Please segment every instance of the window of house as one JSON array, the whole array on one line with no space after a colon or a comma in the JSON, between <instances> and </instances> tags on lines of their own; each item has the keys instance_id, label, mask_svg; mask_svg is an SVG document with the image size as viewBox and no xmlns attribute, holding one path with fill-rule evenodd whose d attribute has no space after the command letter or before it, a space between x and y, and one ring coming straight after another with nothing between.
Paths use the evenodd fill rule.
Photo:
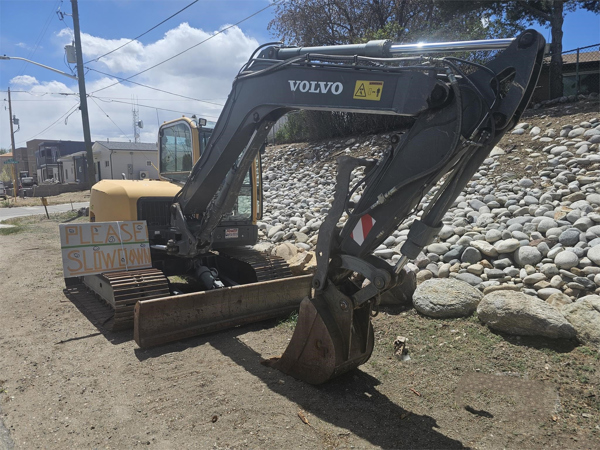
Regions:
<instances>
[{"instance_id":1,"label":"window of house","mask_svg":"<svg viewBox=\"0 0 600 450\"><path fill-rule=\"evenodd\" d=\"M147 166L152 166L152 162L148 160L147 162Z\"/></svg>"},{"instance_id":2,"label":"window of house","mask_svg":"<svg viewBox=\"0 0 600 450\"><path fill-rule=\"evenodd\" d=\"M110 162L109 161L105 161L105 167L109 167Z\"/></svg>"},{"instance_id":3,"label":"window of house","mask_svg":"<svg viewBox=\"0 0 600 450\"><path fill-rule=\"evenodd\" d=\"M68 172L69 171L65 170L65 180L69 179L68 178Z\"/></svg>"},{"instance_id":4,"label":"window of house","mask_svg":"<svg viewBox=\"0 0 600 450\"><path fill-rule=\"evenodd\" d=\"M71 168L71 172L73 175L74 171L74 169L72 166Z\"/></svg>"}]
</instances>

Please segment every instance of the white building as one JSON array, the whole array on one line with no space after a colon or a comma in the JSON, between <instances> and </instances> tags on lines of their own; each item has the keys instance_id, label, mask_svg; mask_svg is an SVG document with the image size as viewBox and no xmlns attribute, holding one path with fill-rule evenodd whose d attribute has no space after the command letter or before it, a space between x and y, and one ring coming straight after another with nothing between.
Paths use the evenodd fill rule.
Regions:
<instances>
[{"instance_id":1,"label":"white building","mask_svg":"<svg viewBox=\"0 0 600 450\"><path fill-rule=\"evenodd\" d=\"M122 142L102 142L98 141L93 144L92 148L96 173L96 181L104 179L151 179L158 179L158 151L157 144ZM78 152L59 159L62 166L63 182L68 183L86 183L86 152Z\"/></svg>"}]
</instances>

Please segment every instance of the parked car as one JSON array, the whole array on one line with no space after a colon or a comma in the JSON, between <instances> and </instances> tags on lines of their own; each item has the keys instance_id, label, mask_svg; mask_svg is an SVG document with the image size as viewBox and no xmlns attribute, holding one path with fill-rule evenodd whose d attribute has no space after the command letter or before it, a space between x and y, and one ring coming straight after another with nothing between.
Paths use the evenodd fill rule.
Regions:
<instances>
[{"instance_id":1,"label":"parked car","mask_svg":"<svg viewBox=\"0 0 600 450\"><path fill-rule=\"evenodd\" d=\"M7 199L6 190L3 182L1 180L0 183L0 197L6 200Z\"/></svg>"}]
</instances>

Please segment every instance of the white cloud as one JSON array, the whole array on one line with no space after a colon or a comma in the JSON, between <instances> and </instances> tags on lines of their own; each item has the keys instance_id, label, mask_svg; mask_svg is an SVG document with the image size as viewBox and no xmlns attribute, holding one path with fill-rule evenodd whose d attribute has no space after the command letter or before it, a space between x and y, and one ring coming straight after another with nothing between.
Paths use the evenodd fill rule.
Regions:
<instances>
[{"instance_id":1,"label":"white cloud","mask_svg":"<svg viewBox=\"0 0 600 450\"><path fill-rule=\"evenodd\" d=\"M143 142L155 142L159 123L179 117L184 113L188 115L194 114L216 122L221 106L189 100L128 83L122 83L95 93L99 89L114 84L118 80L90 70L86 75L86 91L91 96L88 100L92 140L133 140L132 98L136 98L139 104L139 115L145 124L140 136ZM235 75L251 54L258 46L258 42L237 27L232 27L193 49L133 79L137 82L170 92L223 104L229 94ZM15 137L18 146L24 146L26 140L33 138L73 140L83 140L80 112L76 109L65 126L63 115L78 102L78 82L57 75L57 81L41 82L30 76L14 77L10 83L16 90L26 90L31 93L13 93L13 112L20 120L21 130ZM91 60L127 42L131 38L107 39L82 33L83 61L91 61L85 67L125 78L167 59L215 34L182 23L164 34L160 39L146 44L136 41L94 63ZM64 29L57 34L54 51L62 51L63 46L72 42L71 30ZM0 122L0 146L7 147L11 144L7 120ZM56 124L39 136L35 135L58 120ZM71 95L55 95L50 93L75 94Z\"/></svg>"},{"instance_id":2,"label":"white cloud","mask_svg":"<svg viewBox=\"0 0 600 450\"><path fill-rule=\"evenodd\" d=\"M20 42L14 45L18 46L17 47L25 49L30 50L33 48L27 44L23 42ZM42 48L40 45L38 48Z\"/></svg>"},{"instance_id":3,"label":"white cloud","mask_svg":"<svg viewBox=\"0 0 600 450\"><path fill-rule=\"evenodd\" d=\"M38 82L36 78L28 75L20 75L22 76L17 76L11 79L10 82L11 85L29 86L38 84Z\"/></svg>"}]
</instances>

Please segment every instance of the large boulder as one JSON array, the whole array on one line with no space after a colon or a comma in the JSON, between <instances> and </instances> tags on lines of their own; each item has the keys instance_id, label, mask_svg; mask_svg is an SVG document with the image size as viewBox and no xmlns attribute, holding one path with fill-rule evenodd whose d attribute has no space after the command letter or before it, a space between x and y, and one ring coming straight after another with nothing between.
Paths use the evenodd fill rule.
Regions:
<instances>
[{"instance_id":1,"label":"large boulder","mask_svg":"<svg viewBox=\"0 0 600 450\"><path fill-rule=\"evenodd\" d=\"M598 347L600 350L600 296L596 295L590 295L581 298L573 303L563 306L561 312L567 320L575 329L577 338L581 343Z\"/></svg>"},{"instance_id":2,"label":"large boulder","mask_svg":"<svg viewBox=\"0 0 600 450\"><path fill-rule=\"evenodd\" d=\"M385 306L410 306L417 284L416 274L412 271L403 269L400 278L399 284L382 294L380 298L380 305ZM422 270L418 273L424 272Z\"/></svg>"},{"instance_id":3,"label":"large boulder","mask_svg":"<svg viewBox=\"0 0 600 450\"><path fill-rule=\"evenodd\" d=\"M451 279L431 279L419 285L415 291L413 298L413 305L418 312L431 317L440 318L462 317L471 315L476 309L478 304L482 297L481 292L468 284L459 280Z\"/></svg>"},{"instance_id":4,"label":"large boulder","mask_svg":"<svg viewBox=\"0 0 600 450\"><path fill-rule=\"evenodd\" d=\"M477 311L479 319L490 328L510 334L540 336L552 338L570 338L575 337L575 328L565 319L557 308L535 297L518 292L506 291L496 291L484 296L478 306Z\"/></svg>"},{"instance_id":5,"label":"large boulder","mask_svg":"<svg viewBox=\"0 0 600 450\"><path fill-rule=\"evenodd\" d=\"M296 246L288 242L286 242L276 246L272 251L272 255L280 257L287 261L290 260L296 256L298 252L298 250Z\"/></svg>"}]
</instances>

